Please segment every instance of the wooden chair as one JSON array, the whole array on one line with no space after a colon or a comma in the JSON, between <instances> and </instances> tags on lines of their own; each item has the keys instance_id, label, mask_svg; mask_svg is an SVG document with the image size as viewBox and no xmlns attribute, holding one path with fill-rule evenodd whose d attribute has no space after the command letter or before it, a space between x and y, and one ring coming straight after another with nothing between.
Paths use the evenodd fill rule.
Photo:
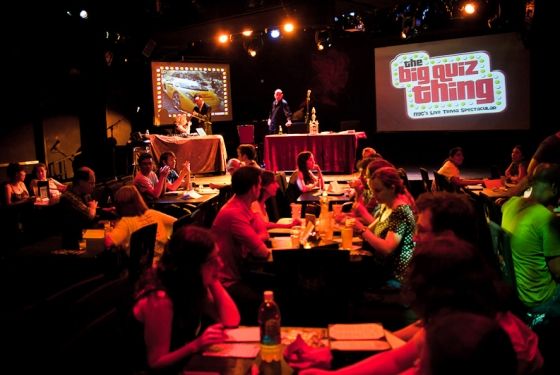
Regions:
<instances>
[{"instance_id":1,"label":"wooden chair","mask_svg":"<svg viewBox=\"0 0 560 375\"><path fill-rule=\"evenodd\" d=\"M128 277L130 282L132 283L136 282L143 272L152 266L153 261L155 244L157 231L157 224L154 223L140 229L132 234L130 241L130 256L128 270Z\"/></svg>"}]
</instances>

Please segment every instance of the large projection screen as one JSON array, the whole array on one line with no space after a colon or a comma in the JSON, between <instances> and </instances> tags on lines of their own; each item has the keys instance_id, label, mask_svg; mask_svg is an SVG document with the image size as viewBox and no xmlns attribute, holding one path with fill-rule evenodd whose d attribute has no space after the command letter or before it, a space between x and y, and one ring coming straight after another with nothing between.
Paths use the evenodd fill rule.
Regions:
<instances>
[{"instance_id":1,"label":"large projection screen","mask_svg":"<svg viewBox=\"0 0 560 375\"><path fill-rule=\"evenodd\" d=\"M386 47L375 49L375 73L377 132L418 131L461 131L530 129L530 111L529 53L516 32L492 35Z\"/></svg>"},{"instance_id":2,"label":"large projection screen","mask_svg":"<svg viewBox=\"0 0 560 375\"><path fill-rule=\"evenodd\" d=\"M194 100L194 95L200 95L207 104L212 108L212 122L232 120L230 72L229 64L213 64L189 62L152 62L151 67L153 100L154 106L154 125L161 125L174 123L177 114L184 112L192 112L195 105Z\"/></svg>"}]
</instances>

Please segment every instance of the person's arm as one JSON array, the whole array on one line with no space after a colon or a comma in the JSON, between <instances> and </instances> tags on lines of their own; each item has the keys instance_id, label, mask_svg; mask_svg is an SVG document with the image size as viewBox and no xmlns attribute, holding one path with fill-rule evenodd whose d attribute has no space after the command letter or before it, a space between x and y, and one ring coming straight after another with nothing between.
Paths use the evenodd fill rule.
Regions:
<instances>
[{"instance_id":1,"label":"person's arm","mask_svg":"<svg viewBox=\"0 0 560 375\"><path fill-rule=\"evenodd\" d=\"M180 171L178 178L172 183L171 184L168 182L166 189L172 191L174 191L178 189L181 185L186 176L187 180L186 181L186 186L189 186L190 178L190 165L189 161L185 161Z\"/></svg>"},{"instance_id":2,"label":"person's arm","mask_svg":"<svg viewBox=\"0 0 560 375\"><path fill-rule=\"evenodd\" d=\"M513 167L513 163L510 163L510 164L507 169L506 169L504 174L506 177L506 178L510 179L512 178L512 174L511 172Z\"/></svg>"},{"instance_id":3,"label":"person's arm","mask_svg":"<svg viewBox=\"0 0 560 375\"><path fill-rule=\"evenodd\" d=\"M451 177L450 181L454 184L460 186L483 184L484 181L481 179L464 179L460 177Z\"/></svg>"},{"instance_id":4,"label":"person's arm","mask_svg":"<svg viewBox=\"0 0 560 375\"><path fill-rule=\"evenodd\" d=\"M49 180L51 180L60 192L65 192L68 186L52 178L49 178Z\"/></svg>"},{"instance_id":5,"label":"person's arm","mask_svg":"<svg viewBox=\"0 0 560 375\"><path fill-rule=\"evenodd\" d=\"M526 177L527 175L527 167L525 163L521 162L518 167L518 175L516 176L512 176L511 178L512 182L518 183L517 182L520 180Z\"/></svg>"},{"instance_id":6,"label":"person's arm","mask_svg":"<svg viewBox=\"0 0 560 375\"><path fill-rule=\"evenodd\" d=\"M414 362L419 356L418 345L415 340L411 340L401 347L373 355L361 361L349 366L333 371L314 369L301 370L300 375L317 375L326 374L349 375L368 375L372 374L379 375L391 375L398 374L414 366Z\"/></svg>"},{"instance_id":7,"label":"person's arm","mask_svg":"<svg viewBox=\"0 0 560 375\"><path fill-rule=\"evenodd\" d=\"M249 210L250 218L244 213L230 216L231 232L238 243L244 245L250 252L254 256L258 258L268 258L271 250L266 246L251 223L251 220L255 220L254 214Z\"/></svg>"},{"instance_id":8,"label":"person's arm","mask_svg":"<svg viewBox=\"0 0 560 375\"><path fill-rule=\"evenodd\" d=\"M360 230L362 233L362 238L366 241L376 250L386 255L391 254L399 245L402 239L400 235L392 231L388 231L386 236L384 239L376 235L370 230L358 221L356 221L356 227L363 226Z\"/></svg>"},{"instance_id":9,"label":"person's arm","mask_svg":"<svg viewBox=\"0 0 560 375\"><path fill-rule=\"evenodd\" d=\"M224 327L237 327L240 322L240 313L235 303L220 281L217 280L212 283L208 287L210 294L211 301L212 301L218 315L219 322L221 322Z\"/></svg>"},{"instance_id":10,"label":"person's arm","mask_svg":"<svg viewBox=\"0 0 560 375\"><path fill-rule=\"evenodd\" d=\"M173 312L172 302L167 297L155 296L151 296L147 298L146 306L143 310L144 334L148 363L149 367L153 369L160 369L168 367L175 364L186 357L202 350L211 345L225 341L225 336L222 325L218 324L208 327L204 333L194 340L171 352L169 350L171 344Z\"/></svg>"},{"instance_id":11,"label":"person's arm","mask_svg":"<svg viewBox=\"0 0 560 375\"><path fill-rule=\"evenodd\" d=\"M205 103L207 110L206 109L206 114L205 114L207 118L208 121L211 121L212 115L212 110L211 106Z\"/></svg>"},{"instance_id":12,"label":"person's arm","mask_svg":"<svg viewBox=\"0 0 560 375\"><path fill-rule=\"evenodd\" d=\"M283 102L283 109L286 119L286 126L291 126L292 124L291 120L292 116L292 113L287 102L284 99Z\"/></svg>"}]
</instances>

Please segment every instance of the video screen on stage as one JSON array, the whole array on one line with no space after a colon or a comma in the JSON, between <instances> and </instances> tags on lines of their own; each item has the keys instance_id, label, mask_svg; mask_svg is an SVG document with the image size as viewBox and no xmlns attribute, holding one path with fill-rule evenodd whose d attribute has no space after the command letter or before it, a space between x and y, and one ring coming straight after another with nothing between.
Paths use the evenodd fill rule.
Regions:
<instances>
[{"instance_id":1,"label":"video screen on stage","mask_svg":"<svg viewBox=\"0 0 560 375\"><path fill-rule=\"evenodd\" d=\"M491 35L394 46L375 49L375 73L377 132L418 131L518 130L530 128L529 52L516 32Z\"/></svg>"},{"instance_id":2,"label":"video screen on stage","mask_svg":"<svg viewBox=\"0 0 560 375\"><path fill-rule=\"evenodd\" d=\"M195 95L200 95L204 102L211 107L212 122L232 120L230 72L229 64L214 64L183 62L152 62L151 67L154 110L154 125L164 125L174 123L177 115L183 112L191 113L195 105L194 100Z\"/></svg>"}]
</instances>

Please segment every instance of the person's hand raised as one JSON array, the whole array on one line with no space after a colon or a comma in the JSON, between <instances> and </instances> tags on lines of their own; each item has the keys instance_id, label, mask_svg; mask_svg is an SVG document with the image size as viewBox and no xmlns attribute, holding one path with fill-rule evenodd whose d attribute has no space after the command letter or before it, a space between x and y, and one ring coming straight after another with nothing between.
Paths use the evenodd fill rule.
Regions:
<instances>
[{"instance_id":1,"label":"person's hand raised","mask_svg":"<svg viewBox=\"0 0 560 375\"><path fill-rule=\"evenodd\" d=\"M224 327L222 323L218 323L208 327L195 341L198 349L197 351L203 350L212 345L224 342L226 340L227 336L224 331Z\"/></svg>"}]
</instances>

